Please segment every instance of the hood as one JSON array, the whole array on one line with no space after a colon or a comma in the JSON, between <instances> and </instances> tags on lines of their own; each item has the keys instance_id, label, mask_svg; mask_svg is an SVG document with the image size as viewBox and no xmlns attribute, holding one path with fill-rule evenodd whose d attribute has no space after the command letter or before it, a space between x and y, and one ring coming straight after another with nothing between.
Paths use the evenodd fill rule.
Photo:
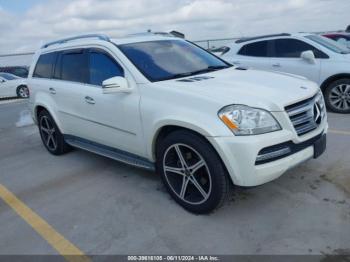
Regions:
<instances>
[{"instance_id":1,"label":"hood","mask_svg":"<svg viewBox=\"0 0 350 262\"><path fill-rule=\"evenodd\" d=\"M155 83L155 84L164 86L166 82L167 88L173 88L180 92L191 93L191 95L198 96L214 101L222 106L233 104L242 104L271 111L284 111L285 106L304 100L313 96L318 92L319 88L316 83L309 81L302 77L287 74L248 69L229 68L205 74L202 74L184 78L165 81Z\"/></svg>"}]
</instances>

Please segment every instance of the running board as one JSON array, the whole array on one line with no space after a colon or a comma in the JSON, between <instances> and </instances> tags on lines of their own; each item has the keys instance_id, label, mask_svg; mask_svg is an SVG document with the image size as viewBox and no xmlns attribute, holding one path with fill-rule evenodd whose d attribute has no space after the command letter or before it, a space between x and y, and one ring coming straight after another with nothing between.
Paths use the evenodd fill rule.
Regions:
<instances>
[{"instance_id":1,"label":"running board","mask_svg":"<svg viewBox=\"0 0 350 262\"><path fill-rule=\"evenodd\" d=\"M69 135L64 135L65 142L74 147L82 149L93 153L113 159L126 164L134 166L153 171L155 171L155 167L154 163L146 159L136 155L117 149L107 146L96 143L88 140L73 136Z\"/></svg>"}]
</instances>

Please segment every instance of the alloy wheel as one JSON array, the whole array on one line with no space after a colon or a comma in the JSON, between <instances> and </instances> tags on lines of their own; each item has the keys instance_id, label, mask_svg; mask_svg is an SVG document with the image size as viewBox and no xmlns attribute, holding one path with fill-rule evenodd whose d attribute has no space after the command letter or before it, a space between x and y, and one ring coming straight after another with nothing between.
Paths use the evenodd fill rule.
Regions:
<instances>
[{"instance_id":1,"label":"alloy wheel","mask_svg":"<svg viewBox=\"0 0 350 262\"><path fill-rule=\"evenodd\" d=\"M167 182L172 191L184 202L194 205L200 204L206 201L210 196L212 188L212 181L209 169L204 159L196 150L189 146L184 144L173 144L165 151L163 159L163 171Z\"/></svg>"},{"instance_id":2,"label":"alloy wheel","mask_svg":"<svg viewBox=\"0 0 350 262\"><path fill-rule=\"evenodd\" d=\"M27 87L20 87L18 91L19 95L21 98L25 98L29 97L29 91Z\"/></svg>"},{"instance_id":3,"label":"alloy wheel","mask_svg":"<svg viewBox=\"0 0 350 262\"><path fill-rule=\"evenodd\" d=\"M57 149L57 137L55 128L51 120L46 116L42 116L40 120L40 130L43 141L49 150L54 151Z\"/></svg>"},{"instance_id":4,"label":"alloy wheel","mask_svg":"<svg viewBox=\"0 0 350 262\"><path fill-rule=\"evenodd\" d=\"M350 85L346 84L340 84L342 85L335 86L335 87L331 89L329 96L329 101L332 106L339 110L349 110L350 108Z\"/></svg>"}]
</instances>

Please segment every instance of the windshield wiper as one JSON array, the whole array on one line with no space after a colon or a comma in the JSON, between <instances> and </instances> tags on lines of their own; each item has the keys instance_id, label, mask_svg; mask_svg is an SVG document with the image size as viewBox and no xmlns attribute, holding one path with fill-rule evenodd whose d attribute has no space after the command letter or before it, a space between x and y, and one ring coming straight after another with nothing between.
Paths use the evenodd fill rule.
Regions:
<instances>
[{"instance_id":1,"label":"windshield wiper","mask_svg":"<svg viewBox=\"0 0 350 262\"><path fill-rule=\"evenodd\" d=\"M232 66L230 65L223 65L221 66L210 66L206 69L218 70L228 68Z\"/></svg>"},{"instance_id":2,"label":"windshield wiper","mask_svg":"<svg viewBox=\"0 0 350 262\"><path fill-rule=\"evenodd\" d=\"M211 72L214 71L231 67L230 65L223 65L221 66L209 66L206 68L190 72L186 72L177 74L175 74L167 78L161 79L163 80L167 80L174 79L178 78L191 76L203 73Z\"/></svg>"},{"instance_id":3,"label":"windshield wiper","mask_svg":"<svg viewBox=\"0 0 350 262\"><path fill-rule=\"evenodd\" d=\"M206 68L198 70L192 72L177 74L180 75L189 76L198 74L210 72L222 69L228 68L230 66L226 65L222 65L224 66L209 66Z\"/></svg>"}]
</instances>

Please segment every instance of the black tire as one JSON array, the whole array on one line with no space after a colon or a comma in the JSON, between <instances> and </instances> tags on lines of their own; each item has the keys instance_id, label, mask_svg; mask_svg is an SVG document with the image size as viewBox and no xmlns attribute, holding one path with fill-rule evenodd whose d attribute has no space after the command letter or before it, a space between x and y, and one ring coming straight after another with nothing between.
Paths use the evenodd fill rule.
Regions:
<instances>
[{"instance_id":1,"label":"black tire","mask_svg":"<svg viewBox=\"0 0 350 262\"><path fill-rule=\"evenodd\" d=\"M156 163L157 171L161 176L163 182L168 191L175 201L187 210L193 213L200 214L210 213L222 205L225 201L230 190L231 182L229 178L225 167L217 153L211 145L204 138L189 131L183 130L179 130L171 133L163 139L157 147L157 161ZM188 165L188 170L184 170L179 173L173 173L169 168L181 169L183 165L179 158L178 151L178 147L185 158L184 162ZM197 163L201 163L202 159L205 165L196 170L191 168ZM202 191L195 186L195 182L201 187ZM186 184L185 190L182 190L184 184Z\"/></svg>"},{"instance_id":2,"label":"black tire","mask_svg":"<svg viewBox=\"0 0 350 262\"><path fill-rule=\"evenodd\" d=\"M38 122L39 132L43 143L45 147L51 154L56 155L61 155L71 151L71 147L66 143L63 136L51 115L50 115L48 111L44 110L43 110L39 113L38 118Z\"/></svg>"},{"instance_id":3,"label":"black tire","mask_svg":"<svg viewBox=\"0 0 350 262\"><path fill-rule=\"evenodd\" d=\"M333 82L328 85L324 91L325 101L328 109L334 112L339 113L345 114L350 113L350 79L340 79Z\"/></svg>"},{"instance_id":4,"label":"black tire","mask_svg":"<svg viewBox=\"0 0 350 262\"><path fill-rule=\"evenodd\" d=\"M23 85L19 86L18 86L16 91L17 95L17 97L22 98L28 98L29 96L29 90L27 86Z\"/></svg>"}]
</instances>

